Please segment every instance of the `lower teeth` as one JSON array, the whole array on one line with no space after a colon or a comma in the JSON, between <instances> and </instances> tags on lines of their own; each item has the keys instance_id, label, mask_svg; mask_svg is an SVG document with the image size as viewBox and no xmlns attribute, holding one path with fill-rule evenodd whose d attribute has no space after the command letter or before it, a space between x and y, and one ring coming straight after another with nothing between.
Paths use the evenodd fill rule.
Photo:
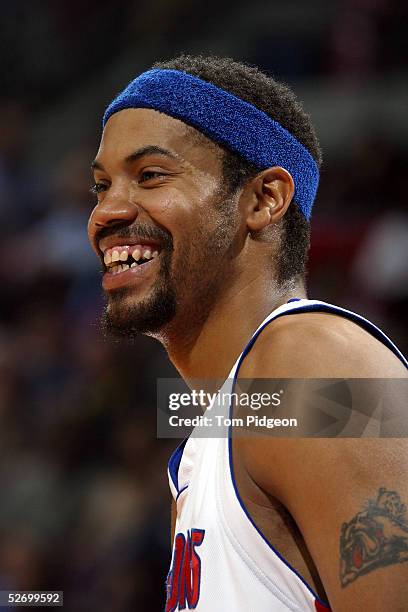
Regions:
<instances>
[{"instance_id":1,"label":"lower teeth","mask_svg":"<svg viewBox=\"0 0 408 612\"><path fill-rule=\"evenodd\" d=\"M134 262L129 265L124 263L110 268L109 272L112 274L117 274L123 271L125 271L129 269L129 268L133 268L142 265L147 262L151 260L150 259L146 259L146 260L142 259L137 262Z\"/></svg>"}]
</instances>

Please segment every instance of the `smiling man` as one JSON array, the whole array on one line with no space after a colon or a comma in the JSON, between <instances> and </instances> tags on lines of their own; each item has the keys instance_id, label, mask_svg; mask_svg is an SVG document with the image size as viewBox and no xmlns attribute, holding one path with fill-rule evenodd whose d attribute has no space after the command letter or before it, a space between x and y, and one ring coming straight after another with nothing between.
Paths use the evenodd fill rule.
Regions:
<instances>
[{"instance_id":1,"label":"smiling man","mask_svg":"<svg viewBox=\"0 0 408 612\"><path fill-rule=\"evenodd\" d=\"M350 311L306 297L305 278L311 208L317 190L321 153L311 122L290 90L256 69L227 59L181 56L138 76L106 109L101 143L93 167L98 201L89 220L89 238L104 267L103 285L108 301L103 323L110 332L127 338L143 332L160 340L183 379L220 379L233 382L246 378L405 378L408 364L394 344L374 325ZM234 436L231 427L224 438L189 438L174 452L169 465L170 485L174 498L173 557L168 579L166 610L233 611L332 610L405 610L408 599L408 520L404 502L408 503L408 452L405 440L340 440Z\"/></svg>"}]
</instances>

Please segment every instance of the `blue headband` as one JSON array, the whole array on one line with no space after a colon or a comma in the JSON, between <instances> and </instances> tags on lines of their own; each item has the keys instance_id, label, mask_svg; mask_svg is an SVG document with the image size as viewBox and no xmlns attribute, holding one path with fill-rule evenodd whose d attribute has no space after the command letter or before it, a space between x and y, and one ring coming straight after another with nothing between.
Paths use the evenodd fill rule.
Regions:
<instances>
[{"instance_id":1,"label":"blue headband","mask_svg":"<svg viewBox=\"0 0 408 612\"><path fill-rule=\"evenodd\" d=\"M223 145L262 169L280 165L290 173L294 181L295 189L294 200L306 218L309 219L319 180L319 171L316 163L306 148L291 134L277 122L251 104L205 81L184 72L173 70L152 69L142 74L130 83L108 106L103 117L103 128L112 114L127 108L148 108L156 110L178 119L194 127L214 141Z\"/></svg>"}]
</instances>

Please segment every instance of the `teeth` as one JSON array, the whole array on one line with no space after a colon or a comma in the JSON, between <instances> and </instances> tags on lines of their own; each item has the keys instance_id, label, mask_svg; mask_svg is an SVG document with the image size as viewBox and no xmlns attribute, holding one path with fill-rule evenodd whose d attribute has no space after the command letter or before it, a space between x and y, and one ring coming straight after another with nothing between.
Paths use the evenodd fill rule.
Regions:
<instances>
[{"instance_id":1,"label":"teeth","mask_svg":"<svg viewBox=\"0 0 408 612\"><path fill-rule=\"evenodd\" d=\"M113 275L130 268L136 267L136 263L132 263L131 265L126 264L110 265L116 262L125 262L128 260L129 254L128 250L124 250L120 251L116 249L109 253L107 252L104 256L104 262L107 266L111 265L110 271ZM160 254L158 250L152 252L150 248L146 248L142 254L142 247L136 247L131 255L134 261L137 262L142 258L148 260L155 258Z\"/></svg>"},{"instance_id":2,"label":"teeth","mask_svg":"<svg viewBox=\"0 0 408 612\"><path fill-rule=\"evenodd\" d=\"M115 265L110 267L109 272L114 275L127 270L131 267L136 266L138 265L135 263L130 266L127 264L123 264Z\"/></svg>"},{"instance_id":3,"label":"teeth","mask_svg":"<svg viewBox=\"0 0 408 612\"><path fill-rule=\"evenodd\" d=\"M141 251L138 249L136 249L132 252L132 256L135 261L138 261L140 259L141 255Z\"/></svg>"},{"instance_id":4,"label":"teeth","mask_svg":"<svg viewBox=\"0 0 408 612\"><path fill-rule=\"evenodd\" d=\"M130 267L131 268L136 267L138 264L135 262L133 262Z\"/></svg>"}]
</instances>

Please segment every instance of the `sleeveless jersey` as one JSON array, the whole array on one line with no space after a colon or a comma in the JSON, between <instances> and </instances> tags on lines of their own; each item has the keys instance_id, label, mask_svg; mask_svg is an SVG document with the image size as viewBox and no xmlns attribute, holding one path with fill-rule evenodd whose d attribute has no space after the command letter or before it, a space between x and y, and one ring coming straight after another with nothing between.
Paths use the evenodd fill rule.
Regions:
<instances>
[{"instance_id":1,"label":"sleeveless jersey","mask_svg":"<svg viewBox=\"0 0 408 612\"><path fill-rule=\"evenodd\" d=\"M231 431L225 431L225 436L214 438L195 437L194 433L175 450L169 462L169 484L177 506L177 516L171 566L167 581L167 593L166 612L195 608L200 612L281 612L328 611L329 607L266 539L254 523L237 490L231 459ZM295 299L277 308L259 326L234 365L220 392L232 393L240 365L264 327L280 316L308 312L326 312L336 314L354 321L386 345L408 368L408 363L398 349L384 333L363 317L342 308L316 300Z\"/></svg>"}]
</instances>

